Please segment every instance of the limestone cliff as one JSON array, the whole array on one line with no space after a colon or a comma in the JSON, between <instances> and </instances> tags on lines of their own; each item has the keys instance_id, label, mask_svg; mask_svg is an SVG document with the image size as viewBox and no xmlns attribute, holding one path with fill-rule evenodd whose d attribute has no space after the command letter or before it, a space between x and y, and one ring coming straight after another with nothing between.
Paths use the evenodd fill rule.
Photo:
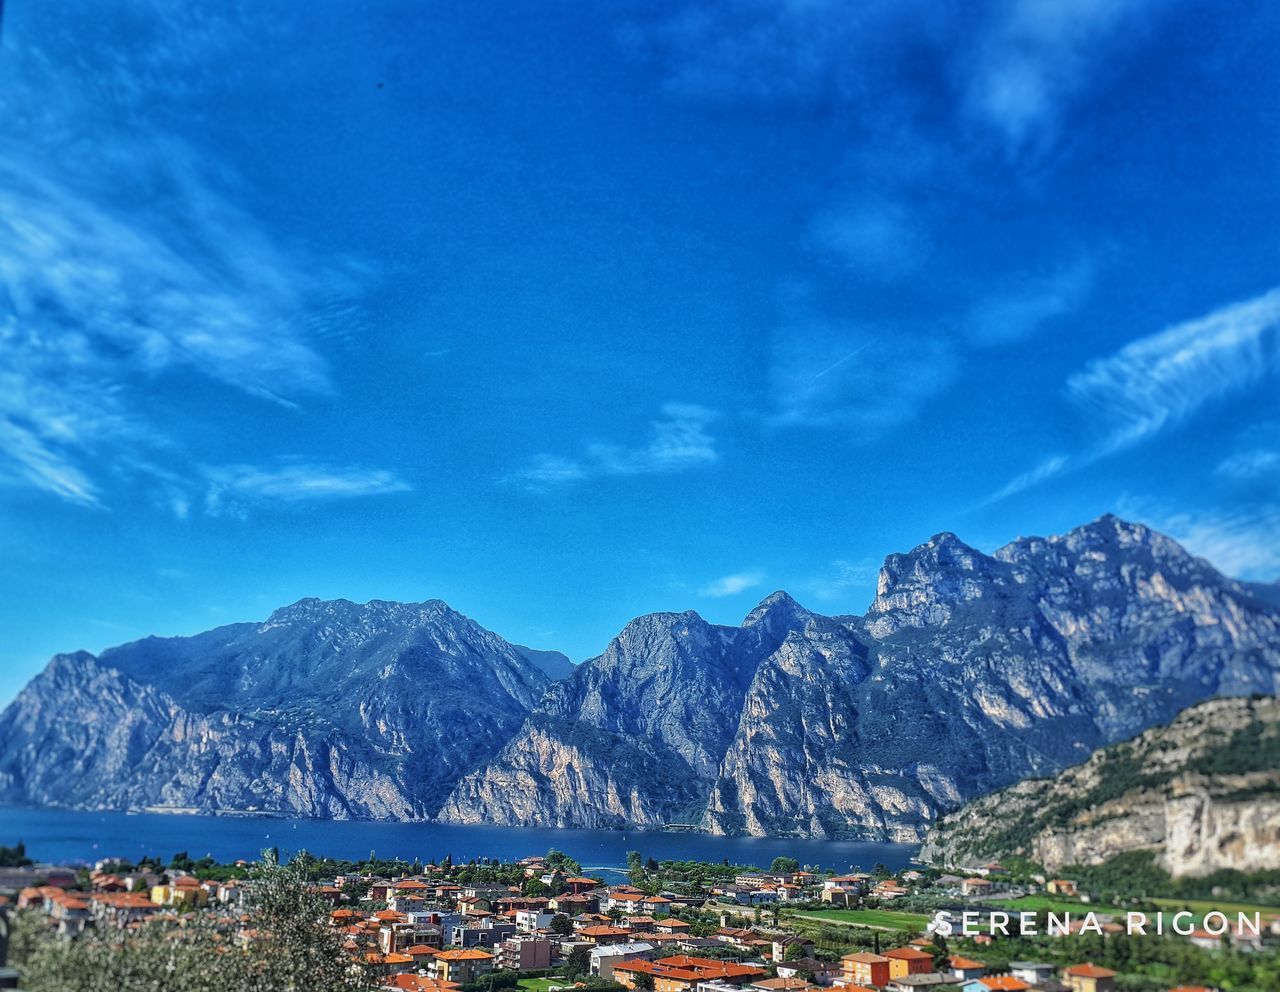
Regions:
<instances>
[{"instance_id":1,"label":"limestone cliff","mask_svg":"<svg viewBox=\"0 0 1280 992\"><path fill-rule=\"evenodd\" d=\"M1211 700L1186 709L1171 724L1148 730L1131 741L1100 749L1086 760L1051 779L1029 780L972 802L943 817L930 832L922 856L944 864L976 864L996 857L1023 856L1055 871L1067 864L1097 864L1131 851L1151 851L1173 876L1206 874L1220 868L1247 870L1280 868L1280 698L1258 697Z\"/></svg>"}]
</instances>

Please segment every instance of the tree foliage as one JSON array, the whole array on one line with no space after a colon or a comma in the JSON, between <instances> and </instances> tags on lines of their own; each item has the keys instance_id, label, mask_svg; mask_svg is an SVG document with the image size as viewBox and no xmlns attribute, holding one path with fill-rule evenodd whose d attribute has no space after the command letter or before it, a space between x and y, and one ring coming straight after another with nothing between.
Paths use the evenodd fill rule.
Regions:
<instances>
[{"instance_id":1,"label":"tree foliage","mask_svg":"<svg viewBox=\"0 0 1280 992\"><path fill-rule=\"evenodd\" d=\"M156 917L135 931L96 928L73 940L51 934L40 916L22 913L15 920L15 939L11 944L11 959L22 971L27 992L126 992L169 989L191 992L350 992L377 988L372 977L343 953L337 937L327 925L327 906L312 893L304 869L267 860L254 870L243 922L236 915L224 916L212 912Z\"/></svg>"}]
</instances>

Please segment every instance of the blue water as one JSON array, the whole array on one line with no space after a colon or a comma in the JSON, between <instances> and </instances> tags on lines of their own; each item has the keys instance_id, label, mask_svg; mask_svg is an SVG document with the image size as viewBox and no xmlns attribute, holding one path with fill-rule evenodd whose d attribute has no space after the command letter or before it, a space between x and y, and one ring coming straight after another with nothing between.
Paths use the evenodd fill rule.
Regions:
<instances>
[{"instance_id":1,"label":"blue water","mask_svg":"<svg viewBox=\"0 0 1280 992\"><path fill-rule=\"evenodd\" d=\"M917 848L902 844L762 838L725 838L694 834L550 829L355 821L336 821L90 812L0 806L0 845L24 841L29 855L38 861L78 863L113 857L135 860L147 854L167 858L184 849L195 859L209 854L220 861L256 858L264 847L278 846L285 856L303 848L315 854L344 859L364 858L373 850L379 856L431 862L450 854L455 863L481 857L513 860L558 848L592 869L624 866L627 851L638 850L645 858L719 861L767 867L774 857L788 854L803 863L833 869L869 868L878 861L894 869L905 866Z\"/></svg>"}]
</instances>

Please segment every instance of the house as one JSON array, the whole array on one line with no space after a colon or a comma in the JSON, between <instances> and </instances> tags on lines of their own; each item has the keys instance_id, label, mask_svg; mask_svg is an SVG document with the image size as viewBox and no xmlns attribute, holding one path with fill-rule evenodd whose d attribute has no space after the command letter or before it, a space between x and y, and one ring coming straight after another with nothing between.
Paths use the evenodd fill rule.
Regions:
<instances>
[{"instance_id":1,"label":"house","mask_svg":"<svg viewBox=\"0 0 1280 992\"><path fill-rule=\"evenodd\" d=\"M962 985L962 992L1026 992L1033 987L1027 983L1010 975L980 977L966 982Z\"/></svg>"},{"instance_id":2,"label":"house","mask_svg":"<svg viewBox=\"0 0 1280 992\"><path fill-rule=\"evenodd\" d=\"M908 975L918 975L933 972L933 956L929 953L913 947L901 947L884 952L883 957L890 960L890 978L899 978Z\"/></svg>"},{"instance_id":3,"label":"house","mask_svg":"<svg viewBox=\"0 0 1280 992\"><path fill-rule=\"evenodd\" d=\"M776 963L786 961L789 952L794 955L793 948L799 948L803 958L813 958L815 945L812 939L795 935L780 935L772 937L771 960Z\"/></svg>"},{"instance_id":4,"label":"house","mask_svg":"<svg viewBox=\"0 0 1280 992\"><path fill-rule=\"evenodd\" d=\"M1114 992L1116 972L1090 963L1085 963L1063 969L1061 976L1063 981L1072 992Z\"/></svg>"},{"instance_id":5,"label":"house","mask_svg":"<svg viewBox=\"0 0 1280 992\"><path fill-rule=\"evenodd\" d=\"M843 977L848 984L866 986L886 986L892 976L890 959L881 955L864 952L846 954L841 958Z\"/></svg>"},{"instance_id":6,"label":"house","mask_svg":"<svg viewBox=\"0 0 1280 992\"><path fill-rule=\"evenodd\" d=\"M687 922L674 917L667 917L656 922L654 928L658 933L667 933L681 935L685 935L690 933L692 928L691 924Z\"/></svg>"},{"instance_id":7,"label":"house","mask_svg":"<svg viewBox=\"0 0 1280 992\"><path fill-rule=\"evenodd\" d=\"M432 959L429 966L429 977L442 981L468 984L493 971L494 956L488 952L477 948L467 949L457 948L441 952Z\"/></svg>"},{"instance_id":8,"label":"house","mask_svg":"<svg viewBox=\"0 0 1280 992\"><path fill-rule=\"evenodd\" d=\"M383 985L388 988L403 990L407 992L455 992L462 987L459 983L442 981L411 974L398 974L385 979Z\"/></svg>"},{"instance_id":9,"label":"house","mask_svg":"<svg viewBox=\"0 0 1280 992\"><path fill-rule=\"evenodd\" d=\"M779 977L798 977L815 983L820 986L830 986L842 976L842 962L810 958L800 962L779 962L776 969Z\"/></svg>"},{"instance_id":10,"label":"house","mask_svg":"<svg viewBox=\"0 0 1280 992\"><path fill-rule=\"evenodd\" d=\"M591 890L600 886L600 882L595 879L579 876L564 878L563 884L568 892L574 894L580 894Z\"/></svg>"},{"instance_id":11,"label":"house","mask_svg":"<svg viewBox=\"0 0 1280 992\"><path fill-rule=\"evenodd\" d=\"M514 922L519 931L530 932L548 927L555 914L534 909L521 909L515 911Z\"/></svg>"},{"instance_id":12,"label":"house","mask_svg":"<svg viewBox=\"0 0 1280 992\"><path fill-rule=\"evenodd\" d=\"M1071 880L1058 879L1048 880L1045 887L1047 892L1050 894L1063 896L1074 897L1078 895L1077 883Z\"/></svg>"},{"instance_id":13,"label":"house","mask_svg":"<svg viewBox=\"0 0 1280 992\"><path fill-rule=\"evenodd\" d=\"M961 890L962 894L970 896L979 896L986 895L993 891L993 883L985 878L966 878L961 883Z\"/></svg>"},{"instance_id":14,"label":"house","mask_svg":"<svg viewBox=\"0 0 1280 992\"><path fill-rule=\"evenodd\" d=\"M765 970L758 967L710 959L679 955L652 961L635 960L614 965L614 981L627 988L636 989L640 974L646 974L652 977L654 992L690 992L703 982L722 982L730 985L739 986L766 976Z\"/></svg>"},{"instance_id":15,"label":"house","mask_svg":"<svg viewBox=\"0 0 1280 992\"><path fill-rule=\"evenodd\" d=\"M1192 930L1187 937L1190 943L1198 947L1208 950L1219 950L1222 946L1223 936L1201 928Z\"/></svg>"},{"instance_id":16,"label":"house","mask_svg":"<svg viewBox=\"0 0 1280 992\"><path fill-rule=\"evenodd\" d=\"M953 977L961 982L982 977L985 973L985 963L961 956L952 956L947 960L948 970Z\"/></svg>"},{"instance_id":17,"label":"house","mask_svg":"<svg viewBox=\"0 0 1280 992\"><path fill-rule=\"evenodd\" d=\"M616 908L627 914L643 912L642 903L647 898L646 894L639 890L628 886L624 886L607 892L606 907L610 909Z\"/></svg>"},{"instance_id":18,"label":"house","mask_svg":"<svg viewBox=\"0 0 1280 992\"><path fill-rule=\"evenodd\" d=\"M799 977L777 977L762 979L751 983L749 988L761 992L818 992L818 987L806 979Z\"/></svg>"},{"instance_id":19,"label":"house","mask_svg":"<svg viewBox=\"0 0 1280 992\"><path fill-rule=\"evenodd\" d=\"M597 946L590 951L590 973L605 981L613 981L615 965L628 961L643 960L651 960L657 953L653 944L642 941L627 942Z\"/></svg>"},{"instance_id":20,"label":"house","mask_svg":"<svg viewBox=\"0 0 1280 992\"><path fill-rule=\"evenodd\" d=\"M889 900L910 894L909 890L896 881L890 879L880 881L874 886L872 894L877 898Z\"/></svg>"},{"instance_id":21,"label":"house","mask_svg":"<svg viewBox=\"0 0 1280 992\"><path fill-rule=\"evenodd\" d=\"M950 975L935 972L893 977L885 988L890 992L953 992L958 988L953 979Z\"/></svg>"},{"instance_id":22,"label":"house","mask_svg":"<svg viewBox=\"0 0 1280 992\"><path fill-rule=\"evenodd\" d=\"M585 893L581 894L566 893L548 900L548 909L554 912L561 913L572 917L582 913L595 912L599 907L599 900L597 896Z\"/></svg>"},{"instance_id":23,"label":"house","mask_svg":"<svg viewBox=\"0 0 1280 992\"><path fill-rule=\"evenodd\" d=\"M521 971L550 968L552 958L552 941L548 936L523 933L505 939L498 945L495 963L499 969Z\"/></svg>"},{"instance_id":24,"label":"house","mask_svg":"<svg viewBox=\"0 0 1280 992\"><path fill-rule=\"evenodd\" d=\"M168 885L157 885L151 889L151 901L157 905L183 909L201 907L207 904L209 894L194 877L184 876L174 880Z\"/></svg>"},{"instance_id":25,"label":"house","mask_svg":"<svg viewBox=\"0 0 1280 992\"><path fill-rule=\"evenodd\" d=\"M495 947L503 940L515 935L517 929L514 923L501 923L489 919L478 922L473 922L456 925L451 928L449 944L459 948Z\"/></svg>"},{"instance_id":26,"label":"house","mask_svg":"<svg viewBox=\"0 0 1280 992\"><path fill-rule=\"evenodd\" d=\"M1032 985L1040 985L1046 980L1052 978L1056 970L1054 965L1046 963L1022 961L1011 961L1008 966L1010 974Z\"/></svg>"},{"instance_id":27,"label":"house","mask_svg":"<svg viewBox=\"0 0 1280 992\"><path fill-rule=\"evenodd\" d=\"M596 925L584 927L578 930L578 938L589 941L597 946L627 942L631 932L624 928L608 925Z\"/></svg>"},{"instance_id":28,"label":"house","mask_svg":"<svg viewBox=\"0 0 1280 992\"><path fill-rule=\"evenodd\" d=\"M424 899L420 895L398 892L387 902L388 908L400 913L417 912L424 908Z\"/></svg>"}]
</instances>

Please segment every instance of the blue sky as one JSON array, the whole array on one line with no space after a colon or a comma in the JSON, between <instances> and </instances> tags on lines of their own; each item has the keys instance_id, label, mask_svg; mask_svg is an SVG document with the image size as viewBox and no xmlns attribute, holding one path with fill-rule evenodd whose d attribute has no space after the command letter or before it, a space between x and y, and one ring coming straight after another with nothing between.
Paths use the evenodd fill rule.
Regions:
<instances>
[{"instance_id":1,"label":"blue sky","mask_svg":"<svg viewBox=\"0 0 1280 992\"><path fill-rule=\"evenodd\" d=\"M633 615L686 607L730 623L779 586L824 612L863 612L882 557L948 529L987 550L1021 535L1060 532L1109 510L1151 523L1237 576L1280 578L1280 9L1257 1L1215 5L1139 0L1010 0L982 3L434 3L178 5L151 0L50 4L8 0L0 52L0 417L0 698L7 699L55 652L257 618L302 596L445 600L511 639L589 658Z\"/></svg>"}]
</instances>

